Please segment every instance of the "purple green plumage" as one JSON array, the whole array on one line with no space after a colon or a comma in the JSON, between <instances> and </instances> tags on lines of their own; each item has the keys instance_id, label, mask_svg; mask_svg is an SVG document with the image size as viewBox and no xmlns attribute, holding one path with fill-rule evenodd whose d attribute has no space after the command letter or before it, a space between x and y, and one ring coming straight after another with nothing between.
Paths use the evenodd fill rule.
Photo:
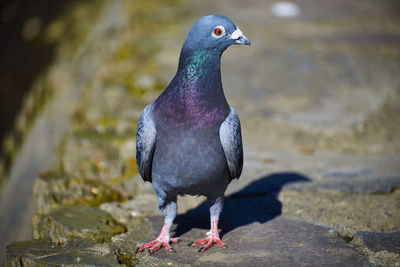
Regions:
<instances>
[{"instance_id":1,"label":"purple green plumage","mask_svg":"<svg viewBox=\"0 0 400 267\"><path fill-rule=\"evenodd\" d=\"M159 204L159 208L164 214L169 239L169 228L177 212L176 200L178 195L205 195L214 203L210 210L212 220L217 220L222 209L224 191L231 180L240 176L243 163L243 156L241 134L239 118L233 108L228 105L222 87L220 68L220 59L224 50L232 44L251 44L248 40L230 20L220 15L211 15L202 18L194 25L183 45L180 56L178 70L175 76L161 95L143 111L138 123L136 152L138 169L144 180L152 182ZM220 37L212 33L216 26L224 30ZM164 239L166 234L162 231Z\"/></svg>"}]
</instances>

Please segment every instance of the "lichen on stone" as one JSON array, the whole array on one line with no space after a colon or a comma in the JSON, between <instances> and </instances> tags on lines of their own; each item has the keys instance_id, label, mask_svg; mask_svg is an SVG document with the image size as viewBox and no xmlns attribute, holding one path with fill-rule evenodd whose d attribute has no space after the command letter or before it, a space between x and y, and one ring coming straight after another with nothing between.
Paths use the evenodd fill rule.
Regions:
<instances>
[{"instance_id":1,"label":"lichen on stone","mask_svg":"<svg viewBox=\"0 0 400 267\"><path fill-rule=\"evenodd\" d=\"M33 234L34 238L38 239L49 238L52 242L63 243L72 238L80 238L89 239L95 242L110 242L112 236L126 232L126 227L121 223L116 220L107 212L96 208L81 206L65 206L51 211L49 214L45 215L38 214L34 216L33 221L34 229Z\"/></svg>"}]
</instances>

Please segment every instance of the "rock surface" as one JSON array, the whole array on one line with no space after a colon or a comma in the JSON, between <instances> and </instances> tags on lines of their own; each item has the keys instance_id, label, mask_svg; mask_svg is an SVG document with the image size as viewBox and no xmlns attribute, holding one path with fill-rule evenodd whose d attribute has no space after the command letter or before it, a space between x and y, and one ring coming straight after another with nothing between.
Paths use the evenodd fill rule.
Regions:
<instances>
[{"instance_id":1,"label":"rock surface","mask_svg":"<svg viewBox=\"0 0 400 267\"><path fill-rule=\"evenodd\" d=\"M229 230L223 229L233 221L222 224L223 239L227 246L226 250L216 245L205 253L198 253L198 247L187 246L193 241L204 237L208 227L207 220L200 221L193 215L179 218L179 224L175 231L183 231L178 244L174 246L174 254L163 250L150 256L142 256L139 266L149 266L159 262L170 263L174 266L295 266L309 266L317 263L324 266L369 266L368 260L350 245L336 235L330 228L296 220L288 219L280 216L275 218L271 216L264 221L259 222L255 220L245 225ZM150 220L154 235L158 234L162 221L162 217L152 217ZM192 225L193 229L179 230L180 224ZM243 210L239 209L235 212L237 217L240 217ZM221 220L228 219L223 215Z\"/></svg>"},{"instance_id":2,"label":"rock surface","mask_svg":"<svg viewBox=\"0 0 400 267\"><path fill-rule=\"evenodd\" d=\"M400 232L375 233L373 232L359 231L352 241L352 242L363 254L367 256L370 261L373 265L382 266L400 266Z\"/></svg>"},{"instance_id":3,"label":"rock surface","mask_svg":"<svg viewBox=\"0 0 400 267\"><path fill-rule=\"evenodd\" d=\"M386 195L376 194L352 194L321 190L315 191L307 191L285 190L281 191L278 198L282 205L282 214L294 218L296 218L316 223L321 223L329 225L339 232L343 236L351 239L357 230L363 230L381 232L398 230L400 218L399 208L400 198L400 189L395 191Z\"/></svg>"},{"instance_id":4,"label":"rock surface","mask_svg":"<svg viewBox=\"0 0 400 267\"><path fill-rule=\"evenodd\" d=\"M33 188L36 213L45 214L58 207L65 205L97 205L106 202L115 201L121 199L119 191L104 183L95 179L84 178L80 178L66 174L59 174L47 173L49 174L44 174L36 180Z\"/></svg>"},{"instance_id":5,"label":"rock surface","mask_svg":"<svg viewBox=\"0 0 400 267\"><path fill-rule=\"evenodd\" d=\"M100 209L89 207L77 206L69 207L62 207L54 210L46 215L35 215L33 219L33 237L37 239L42 239L47 238L56 243L65 243L68 239L77 238L86 238L96 242L109 242L112 236L126 232L126 227L122 224L114 219L110 214Z\"/></svg>"},{"instance_id":6,"label":"rock surface","mask_svg":"<svg viewBox=\"0 0 400 267\"><path fill-rule=\"evenodd\" d=\"M47 240L36 239L36 240L17 242L10 245L6 248L5 259L5 266L21 267L52 266L115 266L119 265L118 259L115 253L116 248L108 244L98 244L85 240L72 240L62 245L57 245Z\"/></svg>"},{"instance_id":7,"label":"rock surface","mask_svg":"<svg viewBox=\"0 0 400 267\"><path fill-rule=\"evenodd\" d=\"M397 174L389 176L368 176L366 175L358 177L342 178L343 177L325 179L324 181L306 184L294 184L286 187L286 189L292 189L308 191L315 190L327 190L338 191L342 193L362 193L369 194L390 193L394 191L400 187L400 174Z\"/></svg>"},{"instance_id":8,"label":"rock surface","mask_svg":"<svg viewBox=\"0 0 400 267\"><path fill-rule=\"evenodd\" d=\"M400 254L400 232L384 233L377 233L362 231L363 232L358 232L359 237L364 241L365 246L375 253L383 250L396 254Z\"/></svg>"}]
</instances>

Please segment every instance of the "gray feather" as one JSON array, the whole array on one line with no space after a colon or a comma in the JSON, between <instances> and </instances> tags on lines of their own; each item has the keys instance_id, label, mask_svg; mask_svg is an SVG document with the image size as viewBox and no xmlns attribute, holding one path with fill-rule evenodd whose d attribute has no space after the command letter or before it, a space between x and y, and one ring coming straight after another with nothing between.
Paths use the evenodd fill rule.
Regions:
<instances>
[{"instance_id":1,"label":"gray feather","mask_svg":"<svg viewBox=\"0 0 400 267\"><path fill-rule=\"evenodd\" d=\"M240 122L238 116L235 111L231 106L230 108L230 112L228 116L222 124L219 131L220 139L225 155L227 162L231 179L239 178L241 174L243 165L243 152L242 143Z\"/></svg>"},{"instance_id":2,"label":"gray feather","mask_svg":"<svg viewBox=\"0 0 400 267\"><path fill-rule=\"evenodd\" d=\"M136 151L137 167L143 179L143 180L151 182L152 181L151 172L153 158L155 146L156 136L157 135L155 125L153 120L151 111L152 109L152 104L149 104L143 111L139 119L137 128L136 145Z\"/></svg>"}]
</instances>

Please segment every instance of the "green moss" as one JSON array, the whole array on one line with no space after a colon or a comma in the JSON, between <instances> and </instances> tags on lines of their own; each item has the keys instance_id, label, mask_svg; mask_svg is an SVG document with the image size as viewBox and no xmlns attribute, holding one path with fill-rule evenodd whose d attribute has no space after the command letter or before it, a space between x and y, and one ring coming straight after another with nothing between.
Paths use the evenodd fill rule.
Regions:
<instances>
[{"instance_id":1,"label":"green moss","mask_svg":"<svg viewBox=\"0 0 400 267\"><path fill-rule=\"evenodd\" d=\"M138 174L139 172L137 168L136 162L136 158L129 158L124 161L124 162L122 175L111 179L110 181L117 184L121 183L130 179L132 179L133 176Z\"/></svg>"},{"instance_id":2,"label":"green moss","mask_svg":"<svg viewBox=\"0 0 400 267\"><path fill-rule=\"evenodd\" d=\"M108 212L96 208L81 206L65 206L52 211L47 215L35 215L33 220L34 222L34 238L49 238L53 241L58 242L64 242L69 239L74 238L85 238L97 242L110 242L112 236L126 232L126 227L122 224L114 219Z\"/></svg>"},{"instance_id":3,"label":"green moss","mask_svg":"<svg viewBox=\"0 0 400 267\"><path fill-rule=\"evenodd\" d=\"M92 140L97 141L108 140L114 138L116 134L115 133L114 129L108 129L104 131L100 132L99 132L95 129L79 129L74 132L74 135L79 138Z\"/></svg>"},{"instance_id":4,"label":"green moss","mask_svg":"<svg viewBox=\"0 0 400 267\"><path fill-rule=\"evenodd\" d=\"M122 133L117 133L116 129L118 122L117 118L103 116L97 120L93 121L88 121L83 120L75 123L73 127L72 136L73 137L81 139L86 139L92 142L97 143L101 142L102 143L106 142L110 143L119 144L136 135L137 121L132 122L132 127L130 127Z\"/></svg>"},{"instance_id":5,"label":"green moss","mask_svg":"<svg viewBox=\"0 0 400 267\"><path fill-rule=\"evenodd\" d=\"M96 207L105 202L119 201L123 201L124 198L118 189L106 184L101 181L93 179L76 177L67 174L51 172L52 173L47 173L36 180L34 186L34 194L36 210L41 213L47 213L60 206L67 205L80 205Z\"/></svg>"},{"instance_id":6,"label":"green moss","mask_svg":"<svg viewBox=\"0 0 400 267\"><path fill-rule=\"evenodd\" d=\"M117 259L118 257L118 262L122 265L127 267L131 267L137 265L139 261L138 256L136 253L132 253L129 249L119 248L116 251Z\"/></svg>"},{"instance_id":7,"label":"green moss","mask_svg":"<svg viewBox=\"0 0 400 267\"><path fill-rule=\"evenodd\" d=\"M128 16L128 28L118 36L120 42L112 53L107 63L111 67L101 75L102 82L107 86L117 85L126 89L128 93L135 97L141 97L150 91L158 91L164 89L166 85L165 82L157 78L157 74L160 70L160 66L156 58L161 46L160 36L172 28L176 27L183 12L179 8L183 2L174 0L165 1L157 0L151 0L147 1L126 1L125 6ZM138 81L145 74L155 79L149 87L140 85Z\"/></svg>"}]
</instances>

